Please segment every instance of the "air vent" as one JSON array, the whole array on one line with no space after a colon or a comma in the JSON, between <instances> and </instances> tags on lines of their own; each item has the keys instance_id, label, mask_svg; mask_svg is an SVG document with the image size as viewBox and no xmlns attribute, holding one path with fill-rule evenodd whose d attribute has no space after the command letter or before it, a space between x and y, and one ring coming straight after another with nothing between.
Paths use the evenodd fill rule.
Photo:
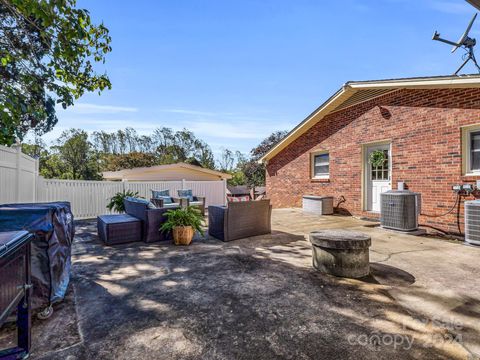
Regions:
<instances>
[{"instance_id":1,"label":"air vent","mask_svg":"<svg viewBox=\"0 0 480 360\"><path fill-rule=\"evenodd\" d=\"M381 227L402 231L413 231L418 229L418 216L421 210L420 206L421 202L421 197L419 193L406 190L398 191L400 190L392 190L381 194Z\"/></svg>"},{"instance_id":2,"label":"air vent","mask_svg":"<svg viewBox=\"0 0 480 360\"><path fill-rule=\"evenodd\" d=\"M465 241L471 244L480 245L480 200L474 200L470 201L465 201Z\"/></svg>"}]
</instances>

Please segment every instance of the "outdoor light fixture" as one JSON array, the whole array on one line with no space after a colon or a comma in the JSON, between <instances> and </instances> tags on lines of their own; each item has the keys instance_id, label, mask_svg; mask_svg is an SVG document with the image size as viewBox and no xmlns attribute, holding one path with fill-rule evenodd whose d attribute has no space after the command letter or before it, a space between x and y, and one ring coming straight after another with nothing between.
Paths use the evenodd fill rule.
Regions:
<instances>
[{"instance_id":1,"label":"outdoor light fixture","mask_svg":"<svg viewBox=\"0 0 480 360\"><path fill-rule=\"evenodd\" d=\"M459 193L462 189L462 185L457 184L452 186L452 190L457 193Z\"/></svg>"}]
</instances>

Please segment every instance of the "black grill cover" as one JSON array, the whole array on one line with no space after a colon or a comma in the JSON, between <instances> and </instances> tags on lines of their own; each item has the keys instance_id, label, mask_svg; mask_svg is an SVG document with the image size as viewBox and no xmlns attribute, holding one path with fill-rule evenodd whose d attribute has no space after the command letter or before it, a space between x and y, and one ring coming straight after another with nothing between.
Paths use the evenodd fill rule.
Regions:
<instances>
[{"instance_id":1,"label":"black grill cover","mask_svg":"<svg viewBox=\"0 0 480 360\"><path fill-rule=\"evenodd\" d=\"M9 231L26 230L35 235L31 249L32 256L31 267L33 290L32 306L36 309L63 300L69 283L71 266L71 251L74 235L74 229L73 216L69 202L53 202L51 203L17 204L8 204L0 205L0 232Z\"/></svg>"}]
</instances>

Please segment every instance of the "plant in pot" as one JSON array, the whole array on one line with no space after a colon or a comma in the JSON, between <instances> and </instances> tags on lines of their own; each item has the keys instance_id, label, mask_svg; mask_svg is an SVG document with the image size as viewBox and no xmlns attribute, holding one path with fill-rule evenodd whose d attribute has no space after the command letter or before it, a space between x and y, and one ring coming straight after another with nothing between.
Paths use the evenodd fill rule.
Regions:
<instances>
[{"instance_id":1,"label":"plant in pot","mask_svg":"<svg viewBox=\"0 0 480 360\"><path fill-rule=\"evenodd\" d=\"M202 227L204 224L204 219L201 213L197 208L190 206L189 207L167 210L166 215L167 219L160 228L160 231L165 232L172 231L175 245L189 245L191 242L196 231L200 232L203 236L204 233Z\"/></svg>"},{"instance_id":2,"label":"plant in pot","mask_svg":"<svg viewBox=\"0 0 480 360\"><path fill-rule=\"evenodd\" d=\"M114 195L110 200L110 201L107 206L106 206L109 211L113 211L118 213L122 213L125 212L124 201L125 197L138 197L138 192L134 192L130 190L125 191L124 189L123 192L119 192Z\"/></svg>"}]
</instances>

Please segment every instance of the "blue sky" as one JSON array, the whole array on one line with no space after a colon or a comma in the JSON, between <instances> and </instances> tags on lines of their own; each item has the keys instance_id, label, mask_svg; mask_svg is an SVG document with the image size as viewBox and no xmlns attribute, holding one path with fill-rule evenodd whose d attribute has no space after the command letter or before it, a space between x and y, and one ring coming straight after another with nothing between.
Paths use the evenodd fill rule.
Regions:
<instances>
[{"instance_id":1,"label":"blue sky","mask_svg":"<svg viewBox=\"0 0 480 360\"><path fill-rule=\"evenodd\" d=\"M449 46L430 40L435 29L439 30L443 36L457 40L476 10L463 0L338 0L334 1L280 0L78 0L78 6L89 9L95 22L103 21L111 31L113 52L108 55L105 67L114 87L101 95L89 94L80 99L74 107L66 111L58 110L59 123L54 131L44 136L47 143L57 138L62 130L75 126L89 131L100 130L112 131L130 126L142 134L150 133L157 127L187 128L209 143L217 155L225 147L246 153L272 131L292 128L348 80L358 80L451 74L460 63L462 50L452 56ZM474 37L480 35L480 20L471 33ZM475 72L470 65L465 72Z\"/></svg>"}]
</instances>

